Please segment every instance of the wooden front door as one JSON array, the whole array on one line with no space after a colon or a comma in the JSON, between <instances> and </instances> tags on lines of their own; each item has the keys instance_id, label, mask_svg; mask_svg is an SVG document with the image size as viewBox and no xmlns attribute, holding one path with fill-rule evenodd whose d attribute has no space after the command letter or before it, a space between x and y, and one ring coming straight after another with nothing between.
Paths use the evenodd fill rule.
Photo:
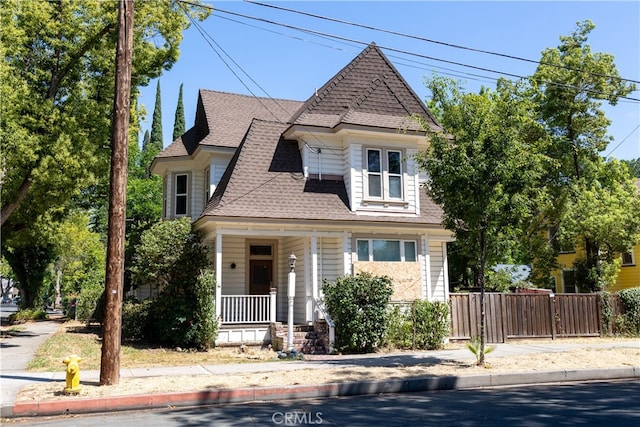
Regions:
<instances>
[{"instance_id":1,"label":"wooden front door","mask_svg":"<svg viewBox=\"0 0 640 427\"><path fill-rule=\"evenodd\" d=\"M250 260L250 280L249 286L250 295L268 295L273 282L272 271L272 260Z\"/></svg>"}]
</instances>

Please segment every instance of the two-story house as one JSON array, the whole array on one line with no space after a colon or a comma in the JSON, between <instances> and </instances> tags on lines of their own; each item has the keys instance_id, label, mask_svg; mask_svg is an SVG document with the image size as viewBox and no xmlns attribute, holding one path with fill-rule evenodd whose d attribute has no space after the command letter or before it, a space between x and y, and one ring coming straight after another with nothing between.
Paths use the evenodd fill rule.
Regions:
<instances>
[{"instance_id":1,"label":"two-story house","mask_svg":"<svg viewBox=\"0 0 640 427\"><path fill-rule=\"evenodd\" d=\"M247 326L287 321L289 257L296 255L295 274L294 323L304 325L316 319L323 280L333 281L340 276L366 272L392 277L394 287L393 301L408 301L417 299L448 300L448 285L446 244L453 236L441 226L441 211L421 189L423 178L412 155L427 148L430 133L442 130L428 109L377 46L370 45L304 102L200 90L194 126L156 157L151 170L164 178L163 218L191 217L210 248L217 281L216 310L223 322L218 341L241 342L268 340L268 329ZM414 117L419 115L429 129L425 129Z\"/></svg>"}]
</instances>

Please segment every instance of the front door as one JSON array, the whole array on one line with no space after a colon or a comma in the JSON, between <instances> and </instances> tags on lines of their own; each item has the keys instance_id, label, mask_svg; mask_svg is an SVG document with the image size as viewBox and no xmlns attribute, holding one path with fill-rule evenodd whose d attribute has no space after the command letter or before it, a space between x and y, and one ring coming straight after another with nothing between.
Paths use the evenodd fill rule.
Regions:
<instances>
[{"instance_id":1,"label":"front door","mask_svg":"<svg viewBox=\"0 0 640 427\"><path fill-rule=\"evenodd\" d=\"M272 271L272 260L252 260L250 262L250 277L249 286L250 295L268 295L273 282Z\"/></svg>"}]
</instances>

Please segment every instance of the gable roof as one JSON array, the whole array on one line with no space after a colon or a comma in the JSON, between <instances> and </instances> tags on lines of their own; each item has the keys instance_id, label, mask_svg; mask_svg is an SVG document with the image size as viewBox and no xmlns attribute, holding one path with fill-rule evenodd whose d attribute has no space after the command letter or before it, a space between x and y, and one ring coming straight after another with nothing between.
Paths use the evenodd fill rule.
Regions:
<instances>
[{"instance_id":1,"label":"gable roof","mask_svg":"<svg viewBox=\"0 0 640 427\"><path fill-rule=\"evenodd\" d=\"M435 118L375 43L371 44L316 92L291 118L292 124L333 128L341 124L350 125L372 126L382 128L410 130L423 132L425 130L418 121L409 117L413 115L420 115L432 131L441 131L442 127L436 122Z\"/></svg>"},{"instance_id":2,"label":"gable roof","mask_svg":"<svg viewBox=\"0 0 640 427\"><path fill-rule=\"evenodd\" d=\"M236 218L280 219L291 220L301 219L312 220L359 221L428 224L440 224L442 212L428 197L421 197L421 216L412 215L394 216L390 215L376 216L359 215L351 212L345 185L342 180L331 180L303 179L302 161L297 141L285 140L282 135L288 125L282 123L253 120L245 138L235 154L204 211L201 218L210 216Z\"/></svg>"}]
</instances>

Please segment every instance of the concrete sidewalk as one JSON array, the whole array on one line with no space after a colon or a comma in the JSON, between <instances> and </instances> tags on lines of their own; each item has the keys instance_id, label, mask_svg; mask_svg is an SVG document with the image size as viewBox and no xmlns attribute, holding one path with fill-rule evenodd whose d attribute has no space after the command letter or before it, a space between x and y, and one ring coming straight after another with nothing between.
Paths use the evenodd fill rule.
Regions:
<instances>
[{"instance_id":1,"label":"concrete sidewalk","mask_svg":"<svg viewBox=\"0 0 640 427\"><path fill-rule=\"evenodd\" d=\"M600 369L464 376L436 377L334 384L269 387L257 387L228 390L213 390L140 395L118 396L96 399L79 397L66 400L39 402L15 402L16 396L20 389L29 384L55 381L64 384L65 371L50 373L33 373L25 371L24 367L33 354L29 355L29 347L33 352L59 325L54 322L35 322L28 324L24 337L17 341L18 337L11 337L11 345L2 346L2 371L0 378L2 403L0 416L7 417L52 415L98 412L172 406L187 406L222 403L299 398L313 398L362 394L435 390L442 390L558 382L636 378L640 379L640 360L629 362L635 365L626 368ZM140 377L198 375L221 375L235 373L279 372L287 370L362 367L376 367L411 366L443 360L474 361L474 356L466 349L425 351L339 356L310 356L304 361L246 363L230 364L128 369L121 369L121 378ZM614 346L640 348L640 340L611 343L584 343L498 344L492 355L497 357L513 355L560 352L583 347L593 348ZM81 382L99 382L99 371L82 371ZM20 362L10 360L19 354Z\"/></svg>"}]
</instances>

